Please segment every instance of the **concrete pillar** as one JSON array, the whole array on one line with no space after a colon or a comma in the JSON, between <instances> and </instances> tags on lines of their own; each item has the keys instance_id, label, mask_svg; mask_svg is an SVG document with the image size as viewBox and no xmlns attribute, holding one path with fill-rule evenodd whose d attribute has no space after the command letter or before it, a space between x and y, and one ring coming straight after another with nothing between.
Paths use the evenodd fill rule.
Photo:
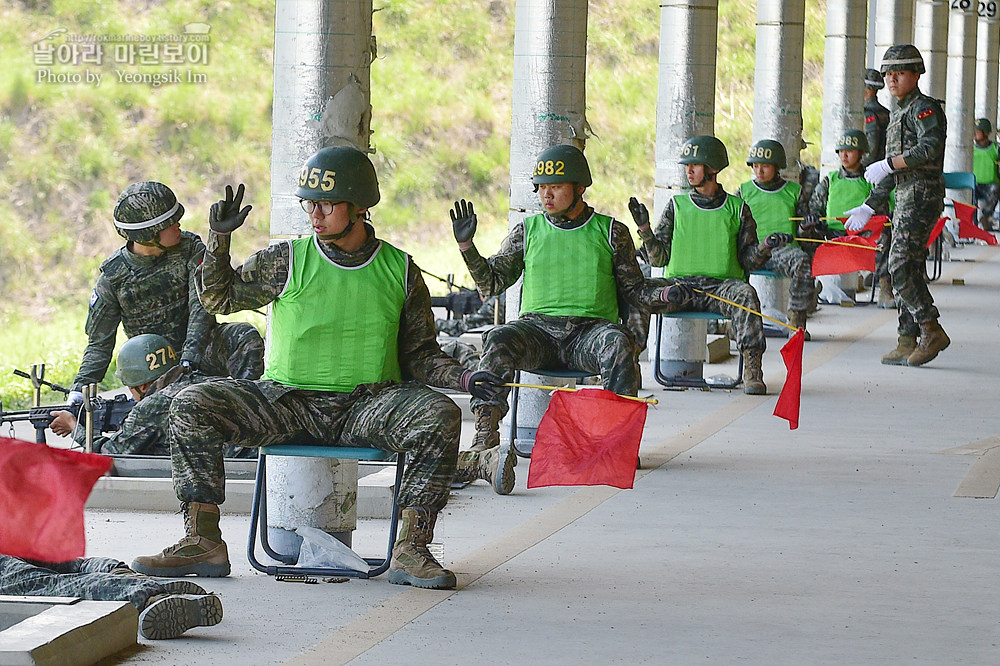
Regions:
<instances>
[{"instance_id":1,"label":"concrete pillar","mask_svg":"<svg viewBox=\"0 0 1000 666\"><path fill-rule=\"evenodd\" d=\"M865 61L865 38L867 5L865 0L829 0L827 4L825 52L823 118L821 160L821 174L839 167L840 163L834 148L837 139L846 129L862 129L864 125L863 73Z\"/></svg>"},{"instance_id":2,"label":"concrete pillar","mask_svg":"<svg viewBox=\"0 0 1000 666\"><path fill-rule=\"evenodd\" d=\"M914 0L873 0L874 12L874 34L869 34L869 40L880 61L886 49L895 44L906 44L913 43L914 31ZM882 104L888 108L895 108L896 102L889 93L887 89L881 89L878 96ZM828 4L828 18L831 5Z\"/></svg>"},{"instance_id":3,"label":"concrete pillar","mask_svg":"<svg viewBox=\"0 0 1000 666\"><path fill-rule=\"evenodd\" d=\"M586 53L588 2L583 0L518 0L515 10L510 167L511 195L508 221L510 229L521 223L528 216L541 212L538 197L531 182L534 160L544 149L557 144L572 144L584 150L589 128L586 119ZM518 413L519 431L524 431L526 440L533 442L533 432L548 404L549 394L536 390L521 391ZM506 315L508 320L517 319L520 310L521 280L506 292ZM522 382L534 384L553 383L544 378L522 372Z\"/></svg>"},{"instance_id":4,"label":"concrete pillar","mask_svg":"<svg viewBox=\"0 0 1000 666\"><path fill-rule=\"evenodd\" d=\"M995 128L997 124L998 94L998 77L1000 77L1000 13L995 9L991 11L984 11L979 17L977 32L977 55L975 97L975 118L987 118Z\"/></svg>"},{"instance_id":5,"label":"concrete pillar","mask_svg":"<svg viewBox=\"0 0 1000 666\"><path fill-rule=\"evenodd\" d=\"M759 0L757 8L757 23L754 96L753 141L771 139L779 141L784 146L789 166L782 172L787 180L797 180L799 172L798 158L802 148L802 87L805 1L801 0Z\"/></svg>"},{"instance_id":6,"label":"concrete pillar","mask_svg":"<svg viewBox=\"0 0 1000 666\"><path fill-rule=\"evenodd\" d=\"M945 112L948 124L944 164L944 172L972 172L972 156L974 137L976 55L978 18L975 4L968 10L950 9L948 36L948 58ZM969 203L971 199L968 192L949 191L949 198L953 196Z\"/></svg>"},{"instance_id":7,"label":"concrete pillar","mask_svg":"<svg viewBox=\"0 0 1000 666\"><path fill-rule=\"evenodd\" d=\"M275 8L274 85L272 145L271 238L311 234L308 217L302 212L294 194L300 167L315 150L332 145L352 145L362 150L369 150L370 118L370 64L372 60L372 0L277 0ZM295 554L302 539L288 530L302 524L325 530L350 545L350 533L355 527L357 463L330 459L272 458L267 485L271 544L280 552Z\"/></svg>"},{"instance_id":8,"label":"concrete pillar","mask_svg":"<svg viewBox=\"0 0 1000 666\"><path fill-rule=\"evenodd\" d=\"M924 60L926 72L920 79L920 87L923 92L937 99L944 99L946 90L947 57L949 8L948 3L941 0L916 0L914 12L914 37L913 44L919 49ZM876 68L880 63L884 51L877 54Z\"/></svg>"}]
</instances>

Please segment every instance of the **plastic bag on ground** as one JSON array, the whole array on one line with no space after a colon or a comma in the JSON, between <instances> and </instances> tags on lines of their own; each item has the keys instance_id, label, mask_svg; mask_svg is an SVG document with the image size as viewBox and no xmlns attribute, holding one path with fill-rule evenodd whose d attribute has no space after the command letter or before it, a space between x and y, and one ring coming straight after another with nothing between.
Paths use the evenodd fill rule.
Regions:
<instances>
[{"instance_id":1,"label":"plastic bag on ground","mask_svg":"<svg viewBox=\"0 0 1000 666\"><path fill-rule=\"evenodd\" d=\"M351 549L336 538L317 528L301 526L296 528L296 533L303 538L297 563L298 566L315 567L335 567L351 569L358 571L367 571L370 567L367 562Z\"/></svg>"}]
</instances>

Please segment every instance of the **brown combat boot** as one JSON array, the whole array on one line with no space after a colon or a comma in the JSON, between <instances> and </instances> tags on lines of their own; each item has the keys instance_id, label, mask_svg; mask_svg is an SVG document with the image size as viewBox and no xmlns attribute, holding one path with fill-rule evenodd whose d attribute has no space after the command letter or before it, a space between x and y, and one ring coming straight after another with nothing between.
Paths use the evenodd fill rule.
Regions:
<instances>
[{"instance_id":1,"label":"brown combat boot","mask_svg":"<svg viewBox=\"0 0 1000 666\"><path fill-rule=\"evenodd\" d=\"M390 583L432 589L453 589L457 582L454 573L442 567L429 552L427 545L432 539L437 514L423 508L408 508L401 511L401 531L393 547L388 577Z\"/></svg>"},{"instance_id":2,"label":"brown combat boot","mask_svg":"<svg viewBox=\"0 0 1000 666\"><path fill-rule=\"evenodd\" d=\"M811 340L811 336L806 329L807 317L807 311L790 311L788 314L788 324L796 328L802 328L804 332L804 339L807 341Z\"/></svg>"},{"instance_id":3,"label":"brown combat boot","mask_svg":"<svg viewBox=\"0 0 1000 666\"><path fill-rule=\"evenodd\" d=\"M204 577L221 577L228 576L231 570L226 543L222 539L219 523L220 514L218 505L195 502L182 503L182 510L185 515L185 530L186 536L177 543L164 549L159 555L137 557L130 566L137 572L153 576L168 577L181 577L191 574Z\"/></svg>"},{"instance_id":4,"label":"brown combat boot","mask_svg":"<svg viewBox=\"0 0 1000 666\"><path fill-rule=\"evenodd\" d=\"M474 409L476 430L470 450L477 452L485 451L499 445L500 441L499 426L502 416L500 407L495 405L481 405Z\"/></svg>"},{"instance_id":5,"label":"brown combat boot","mask_svg":"<svg viewBox=\"0 0 1000 666\"><path fill-rule=\"evenodd\" d=\"M138 620L138 628L140 635L147 639L155 640L176 638L191 628L202 626L212 626L220 623L224 614L220 598L213 594L200 595L178 594L152 596L140 614Z\"/></svg>"},{"instance_id":6,"label":"brown combat boot","mask_svg":"<svg viewBox=\"0 0 1000 666\"><path fill-rule=\"evenodd\" d=\"M899 335L898 338L897 347L881 358L881 363L888 365L907 365L909 356L916 350L917 342L915 336Z\"/></svg>"},{"instance_id":7,"label":"brown combat boot","mask_svg":"<svg viewBox=\"0 0 1000 666\"><path fill-rule=\"evenodd\" d=\"M936 319L929 322L920 324L920 330L919 343L916 348L907 359L908 366L920 366L932 360L942 351L950 345L950 339Z\"/></svg>"},{"instance_id":8,"label":"brown combat boot","mask_svg":"<svg viewBox=\"0 0 1000 666\"><path fill-rule=\"evenodd\" d=\"M744 393L750 395L762 395L766 394L766 386L763 380L762 371L762 350L746 350L742 352L744 365L743 370L744 378Z\"/></svg>"},{"instance_id":9,"label":"brown combat boot","mask_svg":"<svg viewBox=\"0 0 1000 666\"><path fill-rule=\"evenodd\" d=\"M877 300L877 307L883 309L895 309L896 305L894 293L892 287L891 281L889 277L883 277L879 279L879 292Z\"/></svg>"}]
</instances>

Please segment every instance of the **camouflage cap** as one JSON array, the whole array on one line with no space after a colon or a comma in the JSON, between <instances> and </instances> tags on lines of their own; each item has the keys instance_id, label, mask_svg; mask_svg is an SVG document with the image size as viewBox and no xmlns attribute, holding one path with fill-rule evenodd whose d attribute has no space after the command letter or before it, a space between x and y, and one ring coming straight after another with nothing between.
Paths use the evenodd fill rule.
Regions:
<instances>
[{"instance_id":1,"label":"camouflage cap","mask_svg":"<svg viewBox=\"0 0 1000 666\"><path fill-rule=\"evenodd\" d=\"M924 61L918 49L912 44L893 45L887 49L882 60L880 71L883 75L890 71L913 71L919 74L925 73Z\"/></svg>"},{"instance_id":2,"label":"camouflage cap","mask_svg":"<svg viewBox=\"0 0 1000 666\"><path fill-rule=\"evenodd\" d=\"M879 90L885 87L883 75L878 70L871 68L864 69L864 82L866 87L872 89Z\"/></svg>"},{"instance_id":3,"label":"camouflage cap","mask_svg":"<svg viewBox=\"0 0 1000 666\"><path fill-rule=\"evenodd\" d=\"M140 243L147 243L157 239L160 231L178 222L184 216L184 209L171 189L162 183L154 181L142 181L130 185L120 194L114 210L114 222L117 231L124 239Z\"/></svg>"},{"instance_id":4,"label":"camouflage cap","mask_svg":"<svg viewBox=\"0 0 1000 666\"><path fill-rule=\"evenodd\" d=\"M992 132L992 124L990 120L986 118L978 118L975 123L975 129L983 132L988 134L988 133Z\"/></svg>"}]
</instances>

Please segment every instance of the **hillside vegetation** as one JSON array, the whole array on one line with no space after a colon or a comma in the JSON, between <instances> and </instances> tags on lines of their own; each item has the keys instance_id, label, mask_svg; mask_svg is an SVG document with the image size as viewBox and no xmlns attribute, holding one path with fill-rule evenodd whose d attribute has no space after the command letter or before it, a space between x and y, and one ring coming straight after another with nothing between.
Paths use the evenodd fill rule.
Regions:
<instances>
[{"instance_id":1,"label":"hillside vegetation","mask_svg":"<svg viewBox=\"0 0 1000 666\"><path fill-rule=\"evenodd\" d=\"M188 210L182 225L204 235L207 210L228 183L245 182L254 211L247 226L234 236L236 259L267 243L274 0L11 0L0 6L0 195L0 395L6 405L27 399L27 381L10 379L11 368L42 360L48 362L50 379L69 383L85 343L83 329L88 295L101 261L121 243L110 222L116 195L131 181L153 179L168 183ZM383 199L372 215L381 235L411 251L421 266L440 276L452 271L467 281L448 223L448 211L454 198L472 198L480 215L480 246L492 250L506 232L514 0L482 0L473 5L457 0L376 0L374 20L379 56L372 66L373 143ZM649 200L653 191L659 21L659 4L637 0L591 0L589 12L587 117L596 135L587 145L595 181L586 198L598 208L627 219L626 201L634 194ZM750 174L741 161L749 145L752 125L755 5L724 0L720 7L716 132L728 145L733 166L721 180L731 191ZM194 22L208 25L207 63L131 65L106 56L103 63L39 64L43 46L67 44L67 35L178 35ZM824 3L807 2L804 113L806 138L818 143L820 136ZM183 81L154 85L148 75L177 69ZM815 144L803 156L808 163L819 161ZM80 83L52 79L59 74L82 76ZM86 78L102 74L100 86ZM144 74L147 81L122 81ZM443 287L429 278L432 291Z\"/></svg>"}]
</instances>

